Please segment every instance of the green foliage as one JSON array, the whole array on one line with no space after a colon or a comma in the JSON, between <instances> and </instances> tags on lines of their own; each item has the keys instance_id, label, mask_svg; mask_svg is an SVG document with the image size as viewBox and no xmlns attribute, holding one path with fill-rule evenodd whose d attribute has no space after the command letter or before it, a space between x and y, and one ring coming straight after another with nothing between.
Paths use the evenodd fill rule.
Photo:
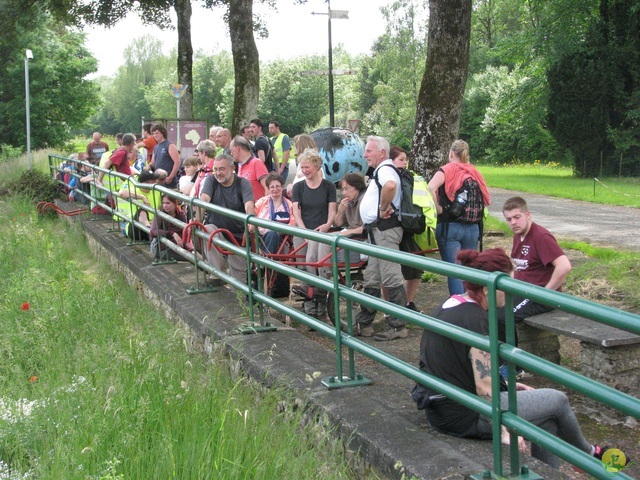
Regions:
<instances>
[{"instance_id":1,"label":"green foliage","mask_svg":"<svg viewBox=\"0 0 640 480\"><path fill-rule=\"evenodd\" d=\"M261 91L258 115L264 121L276 120L280 122L282 131L292 137L297 134L307 132L309 126L317 124L322 117L328 110L328 96L327 77L316 75L302 75L302 72L327 69L327 57L317 56L308 56L292 60L276 60L262 66L261 77Z\"/></svg>"},{"instance_id":2,"label":"green foliage","mask_svg":"<svg viewBox=\"0 0 640 480\"><path fill-rule=\"evenodd\" d=\"M99 125L98 130L113 134L120 132L139 132L141 125L141 118L167 117L174 118L176 114L175 100L168 89L176 80L175 55L165 56L162 52L162 45L160 41L151 36L147 35L136 39L125 49L123 63L119 68L115 78L101 80L101 93L104 106L92 120L95 125Z\"/></svg>"},{"instance_id":3,"label":"green foliage","mask_svg":"<svg viewBox=\"0 0 640 480\"><path fill-rule=\"evenodd\" d=\"M420 85L424 70L427 44L426 21L426 5L422 2L416 2L412 0L400 0L382 9L386 19L386 31L376 42L373 47L373 56L365 62L360 82L361 94L360 106L364 112L364 130L387 137L391 143L408 148L413 137L417 101Z\"/></svg>"},{"instance_id":4,"label":"green foliage","mask_svg":"<svg viewBox=\"0 0 640 480\"><path fill-rule=\"evenodd\" d=\"M549 72L549 82L552 92L550 99L550 124L553 132L559 142L573 153L576 160L575 171L583 176L597 176L617 174L630 175L640 175L640 133L638 128L640 89L640 71L637 67L640 61L640 21L637 5L621 0L601 0L599 16L591 22L589 33L576 47L556 59Z\"/></svg>"},{"instance_id":5,"label":"green foliage","mask_svg":"<svg viewBox=\"0 0 640 480\"><path fill-rule=\"evenodd\" d=\"M26 8L22 2L5 1L0 8L0 27L2 31L0 38L0 76L3 80L0 89L0 144L8 144L16 147L26 145L25 84L25 49L32 49L34 58L29 63L30 91L31 145L33 149L63 145L71 130L84 125L98 103L96 86L84 77L96 70L96 61L84 46L84 35L59 24L38 4Z\"/></svg>"},{"instance_id":6,"label":"green foliage","mask_svg":"<svg viewBox=\"0 0 640 480\"><path fill-rule=\"evenodd\" d=\"M499 164L522 161L531 162L535 160L563 159L563 155L552 136L545 127L547 87L544 81L544 72L540 64L535 63L526 68L518 66L510 70L507 66L494 67L490 65L483 71L475 74L468 82L463 109L461 136L469 141L472 157Z\"/></svg>"},{"instance_id":7,"label":"green foliage","mask_svg":"<svg viewBox=\"0 0 640 480\"><path fill-rule=\"evenodd\" d=\"M8 220L0 225L0 287L3 293L0 303L2 334L0 338L0 458L18 478L61 479L130 479L163 478L198 479L351 478L352 474L336 441L314 423L304 425L304 409L293 409L294 399L280 388L265 389L245 379L232 376L222 357L206 358L186 348L188 333L173 325L117 273L91 255L79 228L70 228L57 221L37 218L31 203L14 201L2 205Z\"/></svg>"},{"instance_id":8,"label":"green foliage","mask_svg":"<svg viewBox=\"0 0 640 480\"><path fill-rule=\"evenodd\" d=\"M25 170L18 179L9 182L3 187L9 195L24 197L35 203L42 202L53 202L53 200L60 197L60 192L57 184L51 177L36 169Z\"/></svg>"},{"instance_id":9,"label":"green foliage","mask_svg":"<svg viewBox=\"0 0 640 480\"><path fill-rule=\"evenodd\" d=\"M0 144L0 161L5 161L19 157L23 152L23 147L14 147L10 145L6 144Z\"/></svg>"},{"instance_id":10,"label":"green foliage","mask_svg":"<svg viewBox=\"0 0 640 480\"><path fill-rule=\"evenodd\" d=\"M193 113L195 118L205 118L210 125L223 125L228 126L232 124L234 85L233 58L229 52L224 51L211 55L206 55L202 53L197 53L194 63L194 71L193 75L194 81L193 91L194 101Z\"/></svg>"}]
</instances>

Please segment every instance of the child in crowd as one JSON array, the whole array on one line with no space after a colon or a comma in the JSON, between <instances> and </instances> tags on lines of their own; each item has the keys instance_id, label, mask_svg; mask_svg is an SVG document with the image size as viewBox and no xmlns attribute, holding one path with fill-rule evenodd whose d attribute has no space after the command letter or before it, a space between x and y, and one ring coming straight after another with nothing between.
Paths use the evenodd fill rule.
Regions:
<instances>
[{"instance_id":1,"label":"child in crowd","mask_svg":"<svg viewBox=\"0 0 640 480\"><path fill-rule=\"evenodd\" d=\"M190 195L192 189L195 184L198 172L202 165L201 159L195 156L191 156L184 160L183 164L184 168L184 175L180 178L179 183L179 191L185 195Z\"/></svg>"},{"instance_id":2,"label":"child in crowd","mask_svg":"<svg viewBox=\"0 0 640 480\"><path fill-rule=\"evenodd\" d=\"M159 239L166 238L180 247L192 251L194 245L190 242L186 243L182 241L182 237L183 227L163 218L155 216L152 221L150 229L150 236L151 240L150 249L151 253L157 258L164 259L178 260L183 258L165 245ZM162 197L162 211L169 216L183 223L186 223L186 216L179 206L177 199L164 194Z\"/></svg>"}]
</instances>

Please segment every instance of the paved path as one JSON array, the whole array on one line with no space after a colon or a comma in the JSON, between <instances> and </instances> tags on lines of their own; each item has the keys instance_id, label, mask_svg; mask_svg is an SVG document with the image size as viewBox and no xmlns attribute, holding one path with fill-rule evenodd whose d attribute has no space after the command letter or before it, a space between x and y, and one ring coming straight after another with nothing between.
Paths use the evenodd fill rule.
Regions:
<instances>
[{"instance_id":1,"label":"paved path","mask_svg":"<svg viewBox=\"0 0 640 480\"><path fill-rule=\"evenodd\" d=\"M507 199L517 195L521 196L527 201L533 220L551 231L559 239L581 241L598 246L619 248L627 250L640 250L640 209L631 207L611 206L581 201L571 200L528 193L492 188L492 204L489 208L491 214L496 217L502 219L502 206Z\"/></svg>"}]
</instances>

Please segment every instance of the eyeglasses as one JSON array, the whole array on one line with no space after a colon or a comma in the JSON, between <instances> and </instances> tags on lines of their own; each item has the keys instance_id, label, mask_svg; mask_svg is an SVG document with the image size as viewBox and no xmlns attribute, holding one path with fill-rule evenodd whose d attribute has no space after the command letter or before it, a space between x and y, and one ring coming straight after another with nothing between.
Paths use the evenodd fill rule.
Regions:
<instances>
[{"instance_id":1,"label":"eyeglasses","mask_svg":"<svg viewBox=\"0 0 640 480\"><path fill-rule=\"evenodd\" d=\"M284 188L279 184L272 184L267 188L272 189L276 189L276 190Z\"/></svg>"}]
</instances>

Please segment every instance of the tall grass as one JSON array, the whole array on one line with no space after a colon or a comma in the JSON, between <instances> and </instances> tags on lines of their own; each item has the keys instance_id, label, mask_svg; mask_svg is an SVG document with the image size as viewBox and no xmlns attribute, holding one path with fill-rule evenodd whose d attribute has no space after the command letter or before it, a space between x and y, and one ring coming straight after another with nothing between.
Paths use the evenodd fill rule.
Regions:
<instances>
[{"instance_id":1,"label":"tall grass","mask_svg":"<svg viewBox=\"0 0 640 480\"><path fill-rule=\"evenodd\" d=\"M631 206L640 208L640 180L636 178L601 178L596 181L592 178L584 179L574 177L570 168L562 167L555 164L545 165L536 163L530 165L478 166L488 185L494 187L572 199L612 205Z\"/></svg>"},{"instance_id":2,"label":"tall grass","mask_svg":"<svg viewBox=\"0 0 640 480\"><path fill-rule=\"evenodd\" d=\"M3 218L0 227L0 288L3 293L0 304L0 478L77 479L143 479L160 478L199 479L351 478L339 446L317 427L302 425L302 412L279 413L281 405L294 402L283 390L266 390L249 381L232 376L219 358L210 359L188 349L182 330L172 325L114 271L91 256L78 228L68 227L55 220L37 218L32 205L16 200L0 203Z\"/></svg>"}]
</instances>

